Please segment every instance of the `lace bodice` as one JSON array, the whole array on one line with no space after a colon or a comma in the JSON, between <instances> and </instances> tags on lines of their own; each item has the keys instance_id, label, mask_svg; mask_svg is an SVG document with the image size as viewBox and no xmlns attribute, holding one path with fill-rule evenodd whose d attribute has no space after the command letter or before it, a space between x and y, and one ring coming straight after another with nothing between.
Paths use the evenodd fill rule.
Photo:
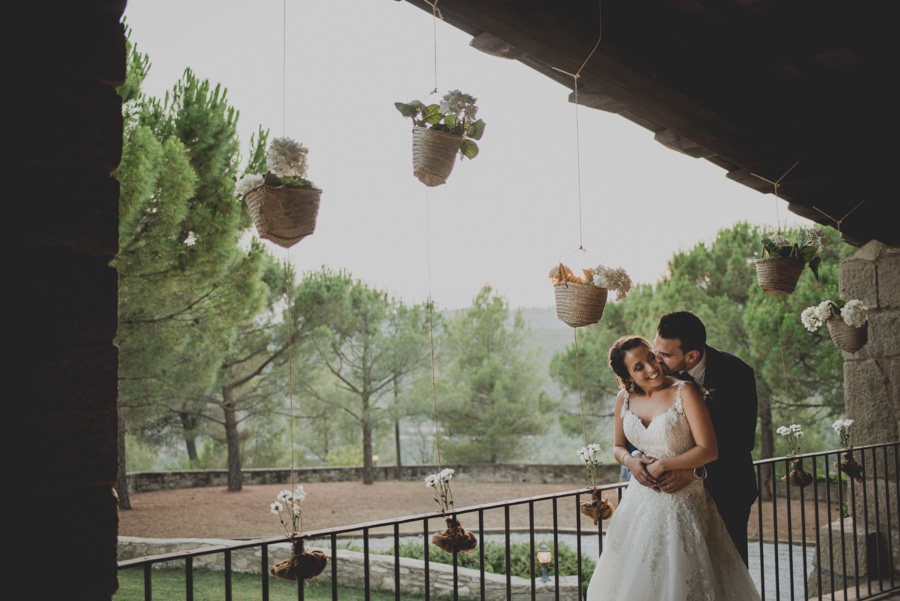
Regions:
<instances>
[{"instance_id":1,"label":"lace bodice","mask_svg":"<svg viewBox=\"0 0 900 601\"><path fill-rule=\"evenodd\" d=\"M630 401L629 394L626 390L622 410L623 428L627 439L647 456L657 458L666 458L682 454L696 445L682 406L681 392L685 382L681 381L677 386L676 393L676 400L668 410L654 417L652 421L645 427L640 417L630 411L629 405Z\"/></svg>"}]
</instances>

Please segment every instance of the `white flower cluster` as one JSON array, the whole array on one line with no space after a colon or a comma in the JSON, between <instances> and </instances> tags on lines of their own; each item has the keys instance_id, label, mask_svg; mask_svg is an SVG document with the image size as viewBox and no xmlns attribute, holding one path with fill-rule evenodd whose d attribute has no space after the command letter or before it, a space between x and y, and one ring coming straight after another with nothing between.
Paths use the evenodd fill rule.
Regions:
<instances>
[{"instance_id":1,"label":"white flower cluster","mask_svg":"<svg viewBox=\"0 0 900 601\"><path fill-rule=\"evenodd\" d=\"M594 285L598 287L616 291L616 300L622 300L626 297L632 286L632 281L628 275L622 267L608 268L601 264L591 270L593 274L592 280Z\"/></svg>"},{"instance_id":2,"label":"white flower cluster","mask_svg":"<svg viewBox=\"0 0 900 601\"><path fill-rule=\"evenodd\" d=\"M459 90L452 90L445 95L440 104L440 112L446 115L449 114L459 117L464 115L464 118L470 121L473 120L478 108L475 104L477 99L470 95L463 93Z\"/></svg>"},{"instance_id":3,"label":"white flower cluster","mask_svg":"<svg viewBox=\"0 0 900 601\"><path fill-rule=\"evenodd\" d=\"M595 444L590 444L585 447L580 448L576 453L580 461L587 465L599 466L602 463L599 458L599 452L601 448L599 444L593 443Z\"/></svg>"},{"instance_id":4,"label":"white flower cluster","mask_svg":"<svg viewBox=\"0 0 900 601\"><path fill-rule=\"evenodd\" d=\"M807 307L801 314L801 321L808 331L813 332L817 331L829 318L840 316L846 324L852 327L861 327L867 320L867 311L865 306L858 300L850 300L841 310L833 301L827 300L816 306Z\"/></svg>"},{"instance_id":5,"label":"white flower cluster","mask_svg":"<svg viewBox=\"0 0 900 601\"><path fill-rule=\"evenodd\" d=\"M779 249L792 246L792 243L788 237L783 235L779 233L769 236L769 239L774 246Z\"/></svg>"},{"instance_id":6,"label":"white flower cluster","mask_svg":"<svg viewBox=\"0 0 900 601\"><path fill-rule=\"evenodd\" d=\"M800 424L793 424L789 426L780 426L776 431L776 433L782 436L788 444L791 450L792 454L798 453L800 449L799 438L805 435Z\"/></svg>"},{"instance_id":7,"label":"white flower cluster","mask_svg":"<svg viewBox=\"0 0 900 601\"><path fill-rule=\"evenodd\" d=\"M274 139L270 145L266 158L267 170L279 177L295 176L302 178L306 177L308 149L288 137Z\"/></svg>"},{"instance_id":8,"label":"white flower cluster","mask_svg":"<svg viewBox=\"0 0 900 601\"><path fill-rule=\"evenodd\" d=\"M843 447L850 447L850 429L854 422L852 419L843 419L845 420L838 419L833 424L833 430L840 435Z\"/></svg>"},{"instance_id":9,"label":"white flower cluster","mask_svg":"<svg viewBox=\"0 0 900 601\"><path fill-rule=\"evenodd\" d=\"M438 482L445 483L449 482L453 478L454 469L446 468L440 472L430 475L425 478L425 485L431 488L434 488Z\"/></svg>"},{"instance_id":10,"label":"white flower cluster","mask_svg":"<svg viewBox=\"0 0 900 601\"><path fill-rule=\"evenodd\" d=\"M308 496L302 485L298 485L295 491L283 490L276 495L276 501L270 504L270 513L278 515L283 527L288 534L300 532L302 511L299 504ZM291 523L291 528L289 531L286 519ZM282 515L284 511L286 515Z\"/></svg>"},{"instance_id":11,"label":"white flower cluster","mask_svg":"<svg viewBox=\"0 0 900 601\"><path fill-rule=\"evenodd\" d=\"M807 233L808 237L807 246L817 246L817 255L821 255L827 246L827 236L823 231L817 228L808 228Z\"/></svg>"},{"instance_id":12,"label":"white flower cluster","mask_svg":"<svg viewBox=\"0 0 900 601\"><path fill-rule=\"evenodd\" d=\"M852 300L847 302L845 306L841 310L841 316L845 323L852 327L861 327L867 320L867 308L858 300Z\"/></svg>"},{"instance_id":13,"label":"white flower cluster","mask_svg":"<svg viewBox=\"0 0 900 601\"><path fill-rule=\"evenodd\" d=\"M264 176L259 174L246 174L236 182L235 189L236 193L241 196L245 195L250 191L264 184Z\"/></svg>"}]
</instances>

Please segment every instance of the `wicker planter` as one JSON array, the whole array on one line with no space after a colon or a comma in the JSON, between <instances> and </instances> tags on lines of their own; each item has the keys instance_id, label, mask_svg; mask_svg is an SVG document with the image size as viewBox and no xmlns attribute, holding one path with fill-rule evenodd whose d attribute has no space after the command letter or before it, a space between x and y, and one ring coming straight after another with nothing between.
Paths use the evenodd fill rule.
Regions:
<instances>
[{"instance_id":1,"label":"wicker planter","mask_svg":"<svg viewBox=\"0 0 900 601\"><path fill-rule=\"evenodd\" d=\"M445 183L453 168L457 153L459 150L461 137L422 127L413 127L413 157L414 175L427 186L434 187Z\"/></svg>"},{"instance_id":2,"label":"wicker planter","mask_svg":"<svg viewBox=\"0 0 900 601\"><path fill-rule=\"evenodd\" d=\"M846 352L854 353L861 349L867 342L867 322L859 327L848 326L841 317L832 317L826 321L832 340L837 347Z\"/></svg>"},{"instance_id":3,"label":"wicker planter","mask_svg":"<svg viewBox=\"0 0 900 601\"><path fill-rule=\"evenodd\" d=\"M762 290L774 296L793 293L804 268L803 264L793 259L780 257L775 257L757 260L756 265L759 285Z\"/></svg>"},{"instance_id":4,"label":"wicker planter","mask_svg":"<svg viewBox=\"0 0 900 601\"><path fill-rule=\"evenodd\" d=\"M267 239L285 248L289 248L315 231L318 210L322 190L313 188L272 187L263 185L249 191L244 197L257 230L260 237Z\"/></svg>"},{"instance_id":5,"label":"wicker planter","mask_svg":"<svg viewBox=\"0 0 900 601\"><path fill-rule=\"evenodd\" d=\"M607 289L577 282L565 281L554 285L555 290L556 306L558 318L571 327L580 327L595 323L601 319L607 299Z\"/></svg>"}]
</instances>

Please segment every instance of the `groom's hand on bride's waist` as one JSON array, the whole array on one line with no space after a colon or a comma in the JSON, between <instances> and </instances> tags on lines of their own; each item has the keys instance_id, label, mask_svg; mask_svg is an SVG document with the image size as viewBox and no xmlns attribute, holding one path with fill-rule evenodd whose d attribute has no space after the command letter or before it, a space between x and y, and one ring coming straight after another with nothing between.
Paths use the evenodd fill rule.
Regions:
<instances>
[{"instance_id":1,"label":"groom's hand on bride's waist","mask_svg":"<svg viewBox=\"0 0 900 601\"><path fill-rule=\"evenodd\" d=\"M655 459L644 456L641 452L636 450L632 454L631 458L626 466L632 472L632 478L636 480L643 485L658 490L657 485L657 481L647 470L646 466L655 462Z\"/></svg>"},{"instance_id":2,"label":"groom's hand on bride's waist","mask_svg":"<svg viewBox=\"0 0 900 601\"><path fill-rule=\"evenodd\" d=\"M698 479L693 469L680 469L664 472L657 480L657 484L659 491L667 493L676 493Z\"/></svg>"}]
</instances>

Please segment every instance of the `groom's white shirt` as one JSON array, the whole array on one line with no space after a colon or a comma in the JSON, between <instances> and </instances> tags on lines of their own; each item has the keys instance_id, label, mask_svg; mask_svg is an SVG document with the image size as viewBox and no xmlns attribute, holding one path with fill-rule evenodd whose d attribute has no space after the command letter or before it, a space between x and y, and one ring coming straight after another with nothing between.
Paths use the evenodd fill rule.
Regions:
<instances>
[{"instance_id":1,"label":"groom's white shirt","mask_svg":"<svg viewBox=\"0 0 900 601\"><path fill-rule=\"evenodd\" d=\"M686 373L690 375L699 386L703 386L705 381L706 365L707 354L705 351L698 364L686 372Z\"/></svg>"}]
</instances>

